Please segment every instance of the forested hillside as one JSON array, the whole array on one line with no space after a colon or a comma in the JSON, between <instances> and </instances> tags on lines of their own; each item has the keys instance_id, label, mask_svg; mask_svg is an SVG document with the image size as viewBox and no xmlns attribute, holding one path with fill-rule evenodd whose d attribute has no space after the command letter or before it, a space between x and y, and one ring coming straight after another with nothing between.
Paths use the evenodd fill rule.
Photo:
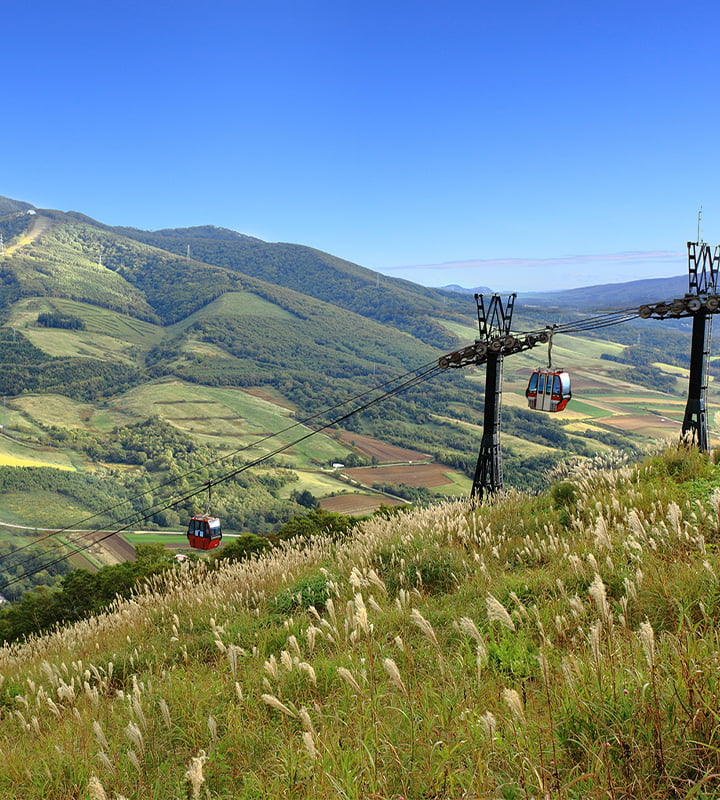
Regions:
<instances>
[{"instance_id":1,"label":"forested hillside","mask_svg":"<svg viewBox=\"0 0 720 800\"><path fill-rule=\"evenodd\" d=\"M473 297L430 289L391 278L303 245L270 243L212 226L151 232L106 226L80 214L38 209L4 199L0 221L4 252L0 264L0 388L2 399L0 522L20 527L0 531L0 547L10 552L36 528L51 530L88 518L108 527L129 519L138 527L177 532L202 503L184 497L216 480L211 506L231 532L267 536L315 504L329 511L363 514L409 501L420 505L468 493L482 435L483 370L446 370L413 388L383 397L386 388L478 336ZM524 392L528 374L548 353L528 352L506 361L503 419L504 475L508 485L541 489L547 484L547 471L568 456L589 457L619 446L630 451L678 430L689 343L688 331L648 326L598 331L583 336L555 338L553 357L572 372L577 395L563 417L528 412ZM578 317L572 309L548 312L518 304L514 329L532 330ZM22 576L23 566L12 566L13 596L40 582L57 583L62 575ZM127 555L109 547L94 556L76 557L72 565L99 568ZM181 534L171 544L182 547Z\"/></svg>"},{"instance_id":2,"label":"forested hillside","mask_svg":"<svg viewBox=\"0 0 720 800\"><path fill-rule=\"evenodd\" d=\"M198 228L167 230L151 232L122 228L113 229L128 237L180 255L190 251L192 258L300 292L407 332L427 343L446 349L454 346L454 339L432 318L440 314L448 318L463 319L475 312L472 298L419 286L406 281L388 277L314 249L295 244L265 242L230 231L207 226Z\"/></svg>"}]
</instances>

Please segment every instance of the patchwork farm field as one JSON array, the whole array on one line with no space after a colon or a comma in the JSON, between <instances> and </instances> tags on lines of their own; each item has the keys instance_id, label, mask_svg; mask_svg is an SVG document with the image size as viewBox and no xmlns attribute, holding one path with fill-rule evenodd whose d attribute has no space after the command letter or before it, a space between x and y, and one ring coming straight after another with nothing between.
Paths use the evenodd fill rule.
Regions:
<instances>
[{"instance_id":1,"label":"patchwork farm field","mask_svg":"<svg viewBox=\"0 0 720 800\"><path fill-rule=\"evenodd\" d=\"M123 412L141 417L156 414L167 420L180 429L195 436L201 441L226 450L246 450L248 459L253 459L273 451L284 444L288 444L308 433L309 429L296 423L292 418L290 409L240 389L225 387L208 387L184 382L177 379L168 379L133 389L118 398L115 405ZM293 445L281 455L283 461L299 465L309 460L319 464L326 464L343 458L350 450L328 436L316 433L311 438ZM266 443L261 440L271 436L275 437Z\"/></svg>"},{"instance_id":2,"label":"patchwork farm field","mask_svg":"<svg viewBox=\"0 0 720 800\"><path fill-rule=\"evenodd\" d=\"M351 493L325 498L320 501L320 507L326 511L354 516L361 516L373 513L383 506L392 507L404 505L403 501L381 495L353 494Z\"/></svg>"},{"instance_id":3,"label":"patchwork farm field","mask_svg":"<svg viewBox=\"0 0 720 800\"><path fill-rule=\"evenodd\" d=\"M369 458L375 458L381 463L386 463L412 461L424 461L432 458L427 454L415 450L398 447L373 438L355 433L339 430L338 437L341 441L351 445L363 455Z\"/></svg>"},{"instance_id":4,"label":"patchwork farm field","mask_svg":"<svg viewBox=\"0 0 720 800\"><path fill-rule=\"evenodd\" d=\"M435 488L454 483L447 473L451 470L446 465L432 463L432 464L394 465L356 468L343 470L343 472L353 479L365 484L386 483L404 484L408 486L423 488Z\"/></svg>"}]
</instances>

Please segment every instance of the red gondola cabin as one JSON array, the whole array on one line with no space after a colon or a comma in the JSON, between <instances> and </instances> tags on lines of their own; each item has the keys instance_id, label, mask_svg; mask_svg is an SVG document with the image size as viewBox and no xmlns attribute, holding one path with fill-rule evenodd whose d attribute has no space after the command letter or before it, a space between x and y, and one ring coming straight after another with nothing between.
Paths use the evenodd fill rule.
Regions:
<instances>
[{"instance_id":1,"label":"red gondola cabin","mask_svg":"<svg viewBox=\"0 0 720 800\"><path fill-rule=\"evenodd\" d=\"M571 387L569 374L563 370L539 369L532 373L526 392L529 408L549 412L559 412L565 408L571 398Z\"/></svg>"},{"instance_id":2,"label":"red gondola cabin","mask_svg":"<svg viewBox=\"0 0 720 800\"><path fill-rule=\"evenodd\" d=\"M220 522L219 518L202 515L198 515L191 518L188 527L187 535L188 541L191 547L197 549L207 550L219 547L222 537Z\"/></svg>"}]
</instances>

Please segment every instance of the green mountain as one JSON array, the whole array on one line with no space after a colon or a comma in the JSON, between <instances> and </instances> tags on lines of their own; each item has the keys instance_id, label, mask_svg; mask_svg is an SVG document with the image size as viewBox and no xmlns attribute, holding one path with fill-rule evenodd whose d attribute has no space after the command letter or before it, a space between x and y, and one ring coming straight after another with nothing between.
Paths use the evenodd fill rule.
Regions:
<instances>
[{"instance_id":1,"label":"green mountain","mask_svg":"<svg viewBox=\"0 0 720 800\"><path fill-rule=\"evenodd\" d=\"M346 415L371 388L436 360L441 353L465 345L478 335L473 297L391 279L331 255L299 245L273 244L212 226L152 232L106 226L80 214L31 208L5 199L0 224L5 249L0 267L0 391L5 398L0 466L73 469L88 477L87 489L67 488L82 513L96 509L94 477L111 471L121 497L137 482L173 479L194 459L172 455L178 443L146 453L134 445L115 446L113 439L134 442L132 427L158 417L211 454L245 453L242 458L271 452L276 441L253 445L307 417L316 426ZM298 510L294 495L306 491L330 508L345 510L468 492L482 430L482 370L447 370L423 384L342 421L333 431L293 445L292 433L278 440L290 445L275 461L292 474L236 490L224 485L215 499L236 529L267 533ZM524 390L528 374L546 355L535 350L506 360L503 423L506 481L518 485L542 487L546 470L568 455L591 455L619 445L635 446L676 430L683 411L682 383L689 347L687 333L647 327L557 338L552 353L577 379L576 399L562 419L527 411ZM55 475L48 485L54 504L18 505L5 521L52 526L54 517L74 521ZM576 314L518 307L516 328L528 331ZM159 526L177 524L193 505L185 502L175 514L157 512L152 521ZM322 472L335 461L367 468L344 478ZM17 490L8 488L3 501L10 510ZM430 460L424 473L413 462ZM381 463L404 463L382 470Z\"/></svg>"}]
</instances>

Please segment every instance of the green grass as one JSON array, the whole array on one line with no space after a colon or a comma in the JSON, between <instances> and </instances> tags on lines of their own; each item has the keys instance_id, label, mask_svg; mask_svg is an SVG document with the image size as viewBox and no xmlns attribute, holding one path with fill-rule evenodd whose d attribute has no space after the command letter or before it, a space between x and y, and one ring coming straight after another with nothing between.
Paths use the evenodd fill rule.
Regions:
<instances>
[{"instance_id":1,"label":"green grass","mask_svg":"<svg viewBox=\"0 0 720 800\"><path fill-rule=\"evenodd\" d=\"M40 447L25 444L14 439L12 429L8 428L9 435L0 435L0 466L49 466L68 470L75 469L78 464L76 457L70 450Z\"/></svg>"},{"instance_id":2,"label":"green grass","mask_svg":"<svg viewBox=\"0 0 720 800\"><path fill-rule=\"evenodd\" d=\"M461 343L465 343L474 342L478 337L478 328L451 320L433 317L433 321L437 322L441 326L455 335Z\"/></svg>"},{"instance_id":3,"label":"green grass","mask_svg":"<svg viewBox=\"0 0 720 800\"><path fill-rule=\"evenodd\" d=\"M257 316L284 319L295 319L295 316L281 307L264 299L250 292L227 292L200 309L182 320L167 327L166 330L169 335L175 335L185 332L200 320L226 316L234 317L249 316Z\"/></svg>"},{"instance_id":4,"label":"green grass","mask_svg":"<svg viewBox=\"0 0 720 800\"><path fill-rule=\"evenodd\" d=\"M459 472L452 470L448 470L444 475L452 481L452 484L433 488L432 492L442 497L457 497L461 498L468 497L472 488L472 479Z\"/></svg>"},{"instance_id":5,"label":"green grass","mask_svg":"<svg viewBox=\"0 0 720 800\"><path fill-rule=\"evenodd\" d=\"M597 419L611 417L615 413L611 410L601 408L591 402L587 402L574 398L568 406L568 410L572 411L573 415L580 414L591 419Z\"/></svg>"},{"instance_id":6,"label":"green grass","mask_svg":"<svg viewBox=\"0 0 720 800\"><path fill-rule=\"evenodd\" d=\"M53 530L67 526L75 526L78 521L93 514L91 510L79 504L73 499L53 491L36 490L30 493L19 491L13 491L0 493L0 506L3 521L32 527L47 528Z\"/></svg>"},{"instance_id":7,"label":"green grass","mask_svg":"<svg viewBox=\"0 0 720 800\"><path fill-rule=\"evenodd\" d=\"M283 486L278 493L280 497L288 498L293 492L307 490L311 491L314 496L318 498L325 497L337 492L347 491L348 485L329 474L315 471L310 471L303 469L294 470L298 480Z\"/></svg>"},{"instance_id":8,"label":"green grass","mask_svg":"<svg viewBox=\"0 0 720 800\"><path fill-rule=\"evenodd\" d=\"M509 493L477 507L461 502L367 521L348 540L318 540L277 549L257 560L210 569L205 563L178 568L96 620L0 652L1 797L143 797L152 800L285 798L519 798L713 798L719 795L717 633L720 616L720 557L711 543L717 538L717 507L710 495L720 484L718 467L693 451L674 448L639 465L613 464L613 458L558 472L551 493L536 495Z\"/></svg>"},{"instance_id":9,"label":"green grass","mask_svg":"<svg viewBox=\"0 0 720 800\"><path fill-rule=\"evenodd\" d=\"M135 547L140 544L160 544L164 546L173 547L181 546L188 547L188 541L185 534L163 533L123 533L122 538Z\"/></svg>"}]
</instances>

